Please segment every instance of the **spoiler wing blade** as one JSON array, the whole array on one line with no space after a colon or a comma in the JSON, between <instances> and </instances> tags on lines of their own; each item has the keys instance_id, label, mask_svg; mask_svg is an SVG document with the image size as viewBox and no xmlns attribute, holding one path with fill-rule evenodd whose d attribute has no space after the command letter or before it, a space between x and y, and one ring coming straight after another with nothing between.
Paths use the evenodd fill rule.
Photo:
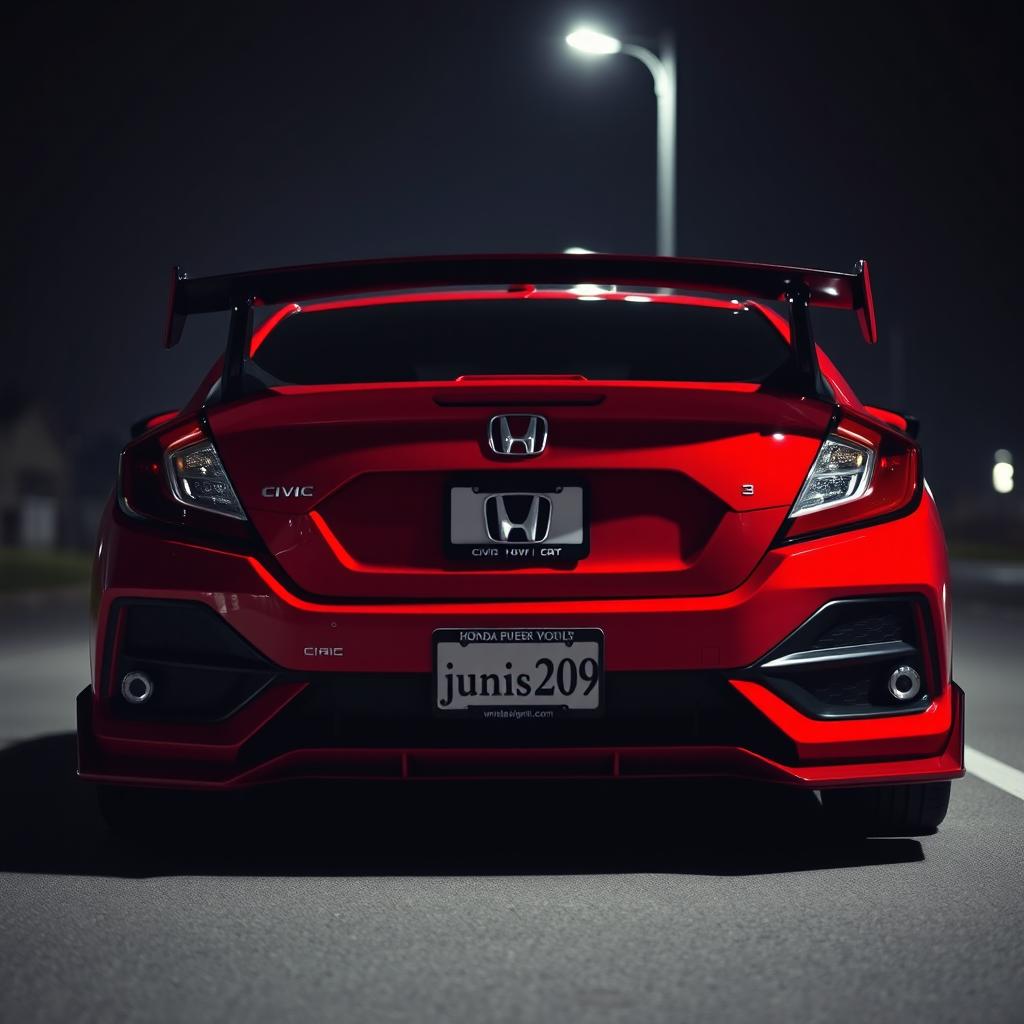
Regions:
<instances>
[{"instance_id":1,"label":"spoiler wing blade","mask_svg":"<svg viewBox=\"0 0 1024 1024\"><path fill-rule=\"evenodd\" d=\"M342 262L270 269L192 279L176 267L172 279L169 312L164 344L169 348L179 343L188 315L222 311L249 305L267 305L361 292L390 291L429 287L526 283L590 283L688 290L770 300L799 300L803 305L856 311L864 339L873 345L877 340L877 329L867 261L859 262L852 273L720 260L599 254L502 254L494 255L458 255Z\"/></svg>"}]
</instances>

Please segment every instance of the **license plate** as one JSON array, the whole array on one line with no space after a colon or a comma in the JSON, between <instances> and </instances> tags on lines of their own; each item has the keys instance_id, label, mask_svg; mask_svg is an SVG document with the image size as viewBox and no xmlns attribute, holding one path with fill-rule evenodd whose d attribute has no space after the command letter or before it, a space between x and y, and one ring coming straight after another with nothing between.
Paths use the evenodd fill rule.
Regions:
<instances>
[{"instance_id":1,"label":"license plate","mask_svg":"<svg viewBox=\"0 0 1024 1024\"><path fill-rule=\"evenodd\" d=\"M484 475L453 480L446 493L446 548L451 557L485 564L521 566L576 562L589 554L587 523L587 490L584 482L549 475L517 472L513 474Z\"/></svg>"},{"instance_id":2,"label":"license plate","mask_svg":"<svg viewBox=\"0 0 1024 1024\"><path fill-rule=\"evenodd\" d=\"M510 628L506 629L442 629L434 631L434 708L441 715L459 714L501 720L593 715L601 713L603 702L603 631L595 628L577 629L555 628L550 629Z\"/></svg>"}]
</instances>

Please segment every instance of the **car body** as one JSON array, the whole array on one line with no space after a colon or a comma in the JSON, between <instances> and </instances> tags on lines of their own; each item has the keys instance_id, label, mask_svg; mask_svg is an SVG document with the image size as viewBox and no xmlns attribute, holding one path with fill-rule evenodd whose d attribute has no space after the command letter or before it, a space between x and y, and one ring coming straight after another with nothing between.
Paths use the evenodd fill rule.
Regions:
<instances>
[{"instance_id":1,"label":"car body","mask_svg":"<svg viewBox=\"0 0 1024 1024\"><path fill-rule=\"evenodd\" d=\"M187 315L232 309L227 351L182 409L149 419L122 453L117 488L102 518L95 565L92 684L78 698L80 775L101 784L109 805L124 786L225 790L296 778L374 779L734 777L814 788L845 818L876 829L927 830L942 820L951 780L963 774L963 694L951 678L951 606L944 536L909 418L863 404L809 332L812 305L856 311L869 342L877 332L866 264L847 274L717 261L591 256L487 256L345 263L173 282L168 343L177 342Z\"/></svg>"}]
</instances>

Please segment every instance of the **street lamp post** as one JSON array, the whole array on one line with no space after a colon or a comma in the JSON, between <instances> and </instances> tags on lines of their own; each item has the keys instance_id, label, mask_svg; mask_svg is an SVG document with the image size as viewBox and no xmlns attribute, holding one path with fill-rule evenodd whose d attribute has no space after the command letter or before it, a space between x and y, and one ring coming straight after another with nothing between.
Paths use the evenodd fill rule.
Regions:
<instances>
[{"instance_id":1,"label":"street lamp post","mask_svg":"<svg viewBox=\"0 0 1024 1024\"><path fill-rule=\"evenodd\" d=\"M652 75L657 103L657 254L670 256L675 254L675 205L676 101L677 90L674 40L670 32L662 35L658 54L643 46L623 41L592 29L582 28L570 33L566 38L567 45L581 52L599 57L621 53L640 60Z\"/></svg>"}]
</instances>

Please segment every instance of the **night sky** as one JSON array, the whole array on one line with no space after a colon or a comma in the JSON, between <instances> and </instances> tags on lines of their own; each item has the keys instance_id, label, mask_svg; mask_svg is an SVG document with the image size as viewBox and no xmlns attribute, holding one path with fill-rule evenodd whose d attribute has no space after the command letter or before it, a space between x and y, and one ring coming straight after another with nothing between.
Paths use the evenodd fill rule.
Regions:
<instances>
[{"instance_id":1,"label":"night sky","mask_svg":"<svg viewBox=\"0 0 1024 1024\"><path fill-rule=\"evenodd\" d=\"M120 443L134 418L184 402L222 343L219 324L190 332L174 353L160 349L170 268L180 262L193 276L271 265L428 252L560 250L570 245L641 253L654 249L654 101L648 72L629 58L586 59L564 47L564 33L583 21L633 39L675 28L679 59L679 253L849 269L859 257L871 258L882 340L869 350L841 314L821 314L816 332L866 401L895 405L922 417L928 475L942 509L989 487L992 451L1010 447L1024 466L1019 390L1023 363L1019 281L1022 277L1020 25L1007 23L1007 5L760 3L552 3L39 4L6 17L3 66L6 192L1 391L38 395L75 446Z\"/></svg>"}]
</instances>

